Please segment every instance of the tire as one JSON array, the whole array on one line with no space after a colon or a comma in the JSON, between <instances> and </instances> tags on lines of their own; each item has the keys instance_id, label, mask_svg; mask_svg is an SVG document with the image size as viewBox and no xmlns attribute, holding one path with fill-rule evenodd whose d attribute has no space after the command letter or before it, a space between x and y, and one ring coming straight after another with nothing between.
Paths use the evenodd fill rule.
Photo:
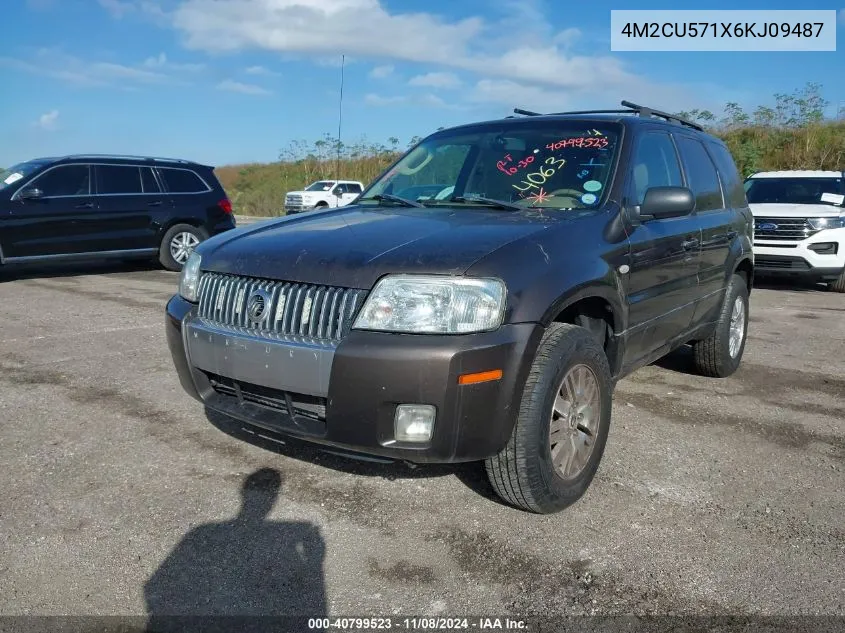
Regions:
<instances>
[{"instance_id":1,"label":"tire","mask_svg":"<svg viewBox=\"0 0 845 633\"><path fill-rule=\"evenodd\" d=\"M835 292L841 293L845 293L845 270L843 270L838 279L834 281L829 283L829 289Z\"/></svg>"},{"instance_id":2,"label":"tire","mask_svg":"<svg viewBox=\"0 0 845 633\"><path fill-rule=\"evenodd\" d=\"M604 451L611 419L612 385L609 365L604 351L586 329L570 324L553 323L545 333L527 378L516 423L508 443L499 454L485 461L486 472L494 490L505 502L520 509L540 514L559 512L577 501L586 491L593 479ZM559 392L565 394L572 378L580 376L593 380L595 395L584 419L574 429L569 417L557 413L573 411L565 397L557 398ZM588 454L579 454L581 469L573 470L566 479L555 465L555 460L565 453L566 448L578 445L588 446L587 438L593 439ZM551 433L554 415L557 428L555 437L567 440L556 444L553 458ZM582 428L589 428L591 435L586 434Z\"/></svg>"},{"instance_id":3,"label":"tire","mask_svg":"<svg viewBox=\"0 0 845 633\"><path fill-rule=\"evenodd\" d=\"M159 260L162 266L167 269L173 271L181 271L184 262L187 258L187 254L182 258L180 255L178 258L171 248L171 245L178 236L191 236L191 240L196 240L195 246L209 237L204 229L186 224L176 224L167 231L162 239L159 250Z\"/></svg>"},{"instance_id":4,"label":"tire","mask_svg":"<svg viewBox=\"0 0 845 633\"><path fill-rule=\"evenodd\" d=\"M749 311L748 291L745 279L734 273L725 294L725 299L713 334L705 339L693 342L693 359L696 370L701 374L708 377L728 377L736 371L740 364L747 338ZM732 348L731 337L733 324L738 327L741 323L741 332L732 331L739 337ZM740 304L741 314L736 313ZM738 319L734 323L734 316Z\"/></svg>"}]
</instances>

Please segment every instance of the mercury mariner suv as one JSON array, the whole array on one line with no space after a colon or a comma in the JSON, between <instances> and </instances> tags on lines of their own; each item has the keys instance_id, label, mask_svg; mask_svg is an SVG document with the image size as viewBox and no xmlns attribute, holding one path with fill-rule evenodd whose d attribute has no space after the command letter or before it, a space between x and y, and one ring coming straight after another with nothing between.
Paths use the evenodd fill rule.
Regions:
<instances>
[{"instance_id":1,"label":"mercury mariner suv","mask_svg":"<svg viewBox=\"0 0 845 633\"><path fill-rule=\"evenodd\" d=\"M755 222L754 250L757 269L761 275L800 278L813 282L827 282L831 290L845 293L845 202L845 172L796 170L764 172L753 174L745 183L746 194Z\"/></svg>"},{"instance_id":2,"label":"mercury mariner suv","mask_svg":"<svg viewBox=\"0 0 845 633\"><path fill-rule=\"evenodd\" d=\"M746 338L753 273L752 222L741 180L726 145L689 121L624 101L620 110L543 115L516 109L516 116L437 131L413 147L374 181L353 204L236 229L198 244L182 272L178 292L166 306L166 333L183 389L205 406L210 420L231 420L237 428L280 440L293 436L354 457L398 460L415 463L484 461L492 486L507 503L537 513L557 512L579 499L593 480L607 441L615 381L689 342L698 371L713 378L731 375L741 362Z\"/></svg>"}]
</instances>

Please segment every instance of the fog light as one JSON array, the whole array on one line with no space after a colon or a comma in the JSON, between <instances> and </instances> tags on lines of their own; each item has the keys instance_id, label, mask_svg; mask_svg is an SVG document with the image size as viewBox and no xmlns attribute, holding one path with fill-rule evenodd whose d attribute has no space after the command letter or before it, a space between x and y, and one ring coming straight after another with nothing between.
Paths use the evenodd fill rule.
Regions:
<instances>
[{"instance_id":1,"label":"fog light","mask_svg":"<svg viewBox=\"0 0 845 633\"><path fill-rule=\"evenodd\" d=\"M818 243L810 245L806 248L819 254L837 254L838 247L838 243L832 242L828 243Z\"/></svg>"},{"instance_id":2,"label":"fog light","mask_svg":"<svg viewBox=\"0 0 845 633\"><path fill-rule=\"evenodd\" d=\"M429 441L432 436L436 409L433 405L402 404L397 406L394 419L394 436L396 441L421 443Z\"/></svg>"}]
</instances>

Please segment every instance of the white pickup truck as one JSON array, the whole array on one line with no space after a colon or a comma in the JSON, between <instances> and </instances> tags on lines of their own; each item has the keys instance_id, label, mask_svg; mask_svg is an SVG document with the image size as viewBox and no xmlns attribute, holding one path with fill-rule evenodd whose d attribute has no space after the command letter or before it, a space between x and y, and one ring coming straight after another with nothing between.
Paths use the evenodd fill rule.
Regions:
<instances>
[{"instance_id":1,"label":"white pickup truck","mask_svg":"<svg viewBox=\"0 0 845 633\"><path fill-rule=\"evenodd\" d=\"M754 232L755 276L770 275L798 277L815 282L826 282L832 290L845 293L845 172L794 170L755 173L745 181L746 196L755 221Z\"/></svg>"},{"instance_id":2,"label":"white pickup truck","mask_svg":"<svg viewBox=\"0 0 845 633\"><path fill-rule=\"evenodd\" d=\"M287 192L285 200L285 214L293 214L315 209L334 208L348 204L357 198L364 188L362 182L345 180L320 180L311 184L303 190Z\"/></svg>"}]
</instances>

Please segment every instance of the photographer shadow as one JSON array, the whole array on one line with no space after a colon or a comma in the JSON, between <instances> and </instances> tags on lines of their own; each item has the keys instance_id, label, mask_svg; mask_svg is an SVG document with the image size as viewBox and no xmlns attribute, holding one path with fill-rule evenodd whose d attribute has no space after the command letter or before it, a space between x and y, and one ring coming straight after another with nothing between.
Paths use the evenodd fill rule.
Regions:
<instances>
[{"instance_id":1,"label":"photographer shadow","mask_svg":"<svg viewBox=\"0 0 845 633\"><path fill-rule=\"evenodd\" d=\"M270 619L255 616L296 616L299 621L304 617L321 617L327 615L324 576L325 543L318 528L309 522L271 521L268 517L281 490L282 478L278 471L266 467L248 475L242 486L242 509L236 517L228 521L201 525L188 532L144 585L144 594L148 617L146 632L197 631L268 630L268 623L273 622L272 630L278 630L286 618Z\"/></svg>"}]
</instances>

